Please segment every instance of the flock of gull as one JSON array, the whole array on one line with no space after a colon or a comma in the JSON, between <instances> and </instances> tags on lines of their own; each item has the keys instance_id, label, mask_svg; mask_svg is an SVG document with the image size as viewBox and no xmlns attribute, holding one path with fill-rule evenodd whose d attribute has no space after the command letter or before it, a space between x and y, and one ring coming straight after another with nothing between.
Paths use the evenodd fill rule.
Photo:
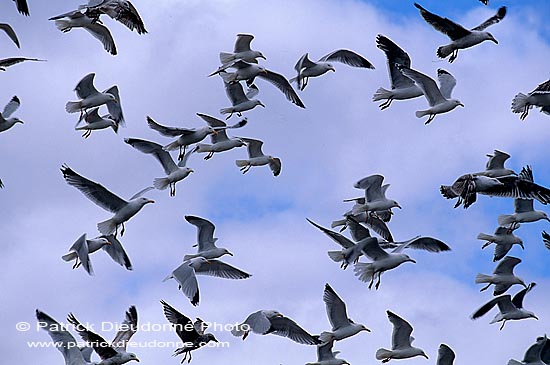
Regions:
<instances>
[{"instance_id":1,"label":"flock of gull","mask_svg":"<svg viewBox=\"0 0 550 365\"><path fill-rule=\"evenodd\" d=\"M263 153L263 140L229 136L228 132L246 127L248 120L242 113L264 104L254 97L260 92L256 80L263 80L280 90L286 99L299 108L306 107L298 95L309 83L310 79L335 70L334 61L356 68L374 69L374 65L361 55L351 50L337 49L313 62L307 52L301 56L294 67L296 75L290 79L259 64L259 59L267 60L264 54L251 48L252 34L238 34L233 52L219 52L220 66L208 76L221 78L231 106L220 109L226 120L236 115L242 119L233 124L203 113L196 114L206 125L199 128L163 125L147 115L146 122L150 128L169 140L159 143L138 138L125 138L124 142L140 152L154 157L161 165L165 175L153 179L151 184L126 200L64 164L61 169L64 180L98 206L114 215L96 225L100 235L90 239L83 233L61 258L73 264L73 268L81 267L90 275L94 274L90 254L104 250L116 263L131 271L133 266L119 238L124 235L126 223L146 205L156 202L143 196L152 189L169 190L169 196L175 196L177 183L189 177L194 170L189 166L199 153L205 154L204 160L212 159L214 155L246 146L248 158L236 159L235 164L244 173L257 166L268 166L274 176L281 174L281 159ZM493 245L496 267L491 275L478 273L475 283L485 284L481 291L494 287L491 299L474 311L470 318L478 319L497 307L496 315L490 323L502 322L500 329L509 321L539 318L522 306L526 295L537 286L534 282L527 283L513 272L522 260L508 254L516 246L525 249L522 239L514 233L528 223L550 219L545 213L534 209L535 200L544 205L550 203L550 189L535 183L531 166L526 166L518 173L504 166L510 155L496 149L489 157L485 170L461 175L452 185L442 185L439 190L445 199L456 199L455 208L461 206L466 209L477 201L478 194L514 199L514 213L497 216L495 234L480 233L477 238L484 242L482 249ZM386 197L390 184L384 184L384 176L375 174L360 179L353 185L361 194L343 201L351 206L327 228L308 218L308 222L337 244L340 249L328 251L329 258L345 270L352 264L354 275L370 289L380 290L382 274L393 270L405 263L417 263L408 253L417 250L444 254L452 249L439 239L421 235L402 241L395 240L389 228L395 208L402 209L398 202ZM317 346L317 360L307 365L330 365L349 364L332 350L337 342L371 330L349 318L344 301L327 282L322 295L330 325L328 330L316 335L311 334L290 318L275 310L259 310L249 315L230 332L243 340L250 334L283 336L299 344ZM432 77L411 68L410 56L389 38L380 34L376 38L376 46L386 54L391 89L380 88L373 94L373 101L383 101L380 110L386 110L394 100L407 100L424 95L429 108L415 112L418 118L427 116L426 125L437 116L464 104L450 96L457 81L449 71L437 69L438 84ZM63 354L67 365L117 365L139 360L135 354L127 351L127 346L138 327L137 309L132 305L125 314L124 325L111 343L87 328L71 313L66 320L89 346L75 348L76 338L56 320L40 310L36 310L36 317ZM223 255L234 256L227 248L218 247L214 223L202 217L187 214L184 219L197 229L196 253L185 253L182 262L164 280L174 279L185 297L195 306L200 304L199 278L203 275L232 280L249 279L252 275L222 260ZM128 0L92 0L75 10L50 18L58 29L66 33L75 28L83 28L100 41L107 52L117 55L116 43L101 16L106 15L140 34L148 33L137 10ZM79 100L66 102L66 112L79 114L75 129L88 139L92 132L110 128L116 133L125 124L118 85L113 85L100 92L95 85L95 72L82 77L74 89ZM436 56L454 63L460 51L487 41L499 42L485 29L503 20L507 7L502 7L491 17L476 27L468 29L453 21L435 14L415 3L421 17L436 30L449 37L450 42L436 49ZM184 344L173 355L183 355L182 362L192 360L191 353L212 341L218 341L200 318L194 321L161 299L162 310ZM420 356L429 358L423 349L413 346L413 328L409 322L391 310L386 312L393 329L390 349L381 348L373 355L383 362ZM512 101L512 111L525 119L533 106L550 115L550 79L528 94L519 93ZM527 364L536 365L550 364L550 344L545 335L536 339L522 361L510 360L509 365ZM20 99L14 95L0 115L0 133L24 121L12 116L20 106ZM456 354L448 344L439 345L437 365L452 365ZM17 57L0 60L0 69L28 60L42 61L38 59ZM0 27L19 48L19 40L11 26L0 23ZM29 11L25 0L14 0L20 13L29 16ZM550 249L550 234L542 232L543 243ZM516 286L523 287L513 295L507 293ZM91 361L94 352L102 361ZM209 136L210 143L202 143Z\"/></svg>"}]
</instances>

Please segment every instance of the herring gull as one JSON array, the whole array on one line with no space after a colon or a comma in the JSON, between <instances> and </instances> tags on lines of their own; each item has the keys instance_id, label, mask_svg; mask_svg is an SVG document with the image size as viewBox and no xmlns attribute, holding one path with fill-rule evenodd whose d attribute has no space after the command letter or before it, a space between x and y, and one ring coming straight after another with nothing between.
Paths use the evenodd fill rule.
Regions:
<instances>
[{"instance_id":1,"label":"herring gull","mask_svg":"<svg viewBox=\"0 0 550 365\"><path fill-rule=\"evenodd\" d=\"M386 311L389 321L393 324L392 341L392 349L390 350L383 348L378 349L375 356L377 360L382 360L382 364L394 359L402 359L411 358L417 356L422 356L428 359L428 357L422 349L414 347L411 344L415 338L411 336L413 330L412 326L405 320L392 312L388 310Z\"/></svg>"},{"instance_id":2,"label":"herring gull","mask_svg":"<svg viewBox=\"0 0 550 365\"><path fill-rule=\"evenodd\" d=\"M130 31L136 30L138 34L143 34L147 33L143 22L137 10L129 0L89 0L88 4L79 6L79 10L85 10L85 14L96 22L100 22L99 18L103 14L105 14L126 26Z\"/></svg>"},{"instance_id":3,"label":"herring gull","mask_svg":"<svg viewBox=\"0 0 550 365\"><path fill-rule=\"evenodd\" d=\"M6 105L3 110L0 114L0 132L6 131L11 128L18 123L24 124L24 122L18 118L10 118L11 115L18 109L20 105L20 101L17 96L13 96L11 100Z\"/></svg>"},{"instance_id":4,"label":"herring gull","mask_svg":"<svg viewBox=\"0 0 550 365\"><path fill-rule=\"evenodd\" d=\"M248 151L249 159L245 160L236 160L236 164L244 174L249 171L252 166L258 166L269 165L270 168L274 176L278 176L281 171L281 160L277 158L270 155L263 155L262 149L263 141L258 140L249 138L241 138L246 142Z\"/></svg>"},{"instance_id":5,"label":"herring gull","mask_svg":"<svg viewBox=\"0 0 550 365\"><path fill-rule=\"evenodd\" d=\"M493 260L495 262L501 260L510 251L514 244L517 244L524 249L524 247L522 239L514 235L512 232L521 226L519 224L515 224L510 227L503 227L501 226L496 229L494 234L492 235L481 233L477 236L477 239L488 241L482 246L482 250L490 245L490 244L495 243L494 257Z\"/></svg>"},{"instance_id":6,"label":"herring gull","mask_svg":"<svg viewBox=\"0 0 550 365\"><path fill-rule=\"evenodd\" d=\"M503 294L511 287L516 284L518 284L527 287L524 281L519 277L515 276L513 270L518 264L522 262L521 259L510 256L505 256L497 266L493 272L493 275L487 275L478 273L475 279L475 284L486 283L488 284L479 291L481 292L487 289L492 285L496 286L492 295L497 296Z\"/></svg>"},{"instance_id":7,"label":"herring gull","mask_svg":"<svg viewBox=\"0 0 550 365\"><path fill-rule=\"evenodd\" d=\"M520 118L522 121L527 117L529 110L533 107L540 107L540 111L546 114L550 115L550 79L549 81L544 82L539 85L532 91L526 95L522 93L517 94L512 101L512 112L517 113L521 113Z\"/></svg>"},{"instance_id":8,"label":"herring gull","mask_svg":"<svg viewBox=\"0 0 550 365\"><path fill-rule=\"evenodd\" d=\"M185 218L187 222L197 227L197 238L198 254L189 254L184 256L184 261L187 260L198 257L203 257L208 260L219 258L226 254L232 256L234 255L226 249L217 247L215 243L219 239L214 237L214 233L215 227L213 223L206 219L199 217L190 215L186 215Z\"/></svg>"},{"instance_id":9,"label":"herring gull","mask_svg":"<svg viewBox=\"0 0 550 365\"><path fill-rule=\"evenodd\" d=\"M249 34L238 34L235 44L233 53L224 52L220 52L219 57L223 67L235 61L241 60L250 63L258 63L257 58L261 58L266 59L264 55L261 52L252 50L250 46L251 42L254 38L254 36Z\"/></svg>"},{"instance_id":10,"label":"herring gull","mask_svg":"<svg viewBox=\"0 0 550 365\"><path fill-rule=\"evenodd\" d=\"M82 234L69 249L69 253L62 256L63 261L67 261L76 260L73 266L73 270L77 268L81 265L89 275L94 275L93 267L89 258L89 254L97 251L103 247L103 246L111 244L107 239L103 237L99 237L92 239L86 239L86 233Z\"/></svg>"}]
</instances>

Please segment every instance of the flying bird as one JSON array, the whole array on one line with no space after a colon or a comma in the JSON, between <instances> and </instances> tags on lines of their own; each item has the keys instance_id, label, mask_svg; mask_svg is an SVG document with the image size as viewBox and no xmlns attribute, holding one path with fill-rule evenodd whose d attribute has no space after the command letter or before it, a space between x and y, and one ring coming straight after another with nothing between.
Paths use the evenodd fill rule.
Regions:
<instances>
[{"instance_id":1,"label":"flying bird","mask_svg":"<svg viewBox=\"0 0 550 365\"><path fill-rule=\"evenodd\" d=\"M185 155L183 159L176 166L176 164L168 152L164 150L162 145L150 141L134 138L125 138L124 141L139 151L151 155L160 162L167 176L163 178L155 178L153 182L154 187L159 190L164 190L170 186L170 196L175 196L176 192L176 183L186 178L190 173L194 172L194 170L186 166L188 158L194 152L191 151Z\"/></svg>"},{"instance_id":2,"label":"flying bird","mask_svg":"<svg viewBox=\"0 0 550 365\"><path fill-rule=\"evenodd\" d=\"M0 132L6 131L11 128L18 123L24 124L24 122L18 118L11 118L11 115L18 109L20 105L20 101L17 96L13 96L11 100L6 105L3 110L0 114Z\"/></svg>"},{"instance_id":3,"label":"flying bird","mask_svg":"<svg viewBox=\"0 0 550 365\"><path fill-rule=\"evenodd\" d=\"M521 362L516 360L512 359L508 361L507 365L546 365L548 360L548 350L549 346L547 337L545 336L537 338L536 344L531 345L525 353L523 360Z\"/></svg>"},{"instance_id":4,"label":"flying bird","mask_svg":"<svg viewBox=\"0 0 550 365\"><path fill-rule=\"evenodd\" d=\"M73 260L75 261L73 267L75 269L82 265L82 266L89 275L94 275L94 273L91 262L89 258L89 254L96 252L104 246L112 244L105 238L101 237L95 238L90 240L86 239L86 234L81 235L69 249L69 253L62 256L62 259L67 262Z\"/></svg>"},{"instance_id":5,"label":"flying bird","mask_svg":"<svg viewBox=\"0 0 550 365\"><path fill-rule=\"evenodd\" d=\"M123 122L122 110L120 106L120 101L118 95L118 89L116 85L100 93L95 87L94 84L95 73L90 73L80 80L74 90L81 100L74 102L69 101L66 105L66 111L69 113L73 113L80 112L79 121L83 118L84 114L90 109L103 105L107 105L111 117L115 122L119 123Z\"/></svg>"},{"instance_id":6,"label":"flying bird","mask_svg":"<svg viewBox=\"0 0 550 365\"><path fill-rule=\"evenodd\" d=\"M517 113L521 113L520 118L522 121L526 118L528 114L530 109L534 107L539 107L541 112L550 115L550 79L549 81L544 82L539 85L532 91L526 95L522 93L517 94L512 101L512 112Z\"/></svg>"},{"instance_id":7,"label":"flying bird","mask_svg":"<svg viewBox=\"0 0 550 365\"><path fill-rule=\"evenodd\" d=\"M519 224L515 224L514 226L508 227L499 226L493 235L482 233L480 233L476 239L488 241L482 246L482 250L490 245L490 244L495 243L494 257L493 260L495 262L501 260L510 251L514 244L517 244L524 249L523 240L512 233L521 226Z\"/></svg>"},{"instance_id":8,"label":"flying bird","mask_svg":"<svg viewBox=\"0 0 550 365\"><path fill-rule=\"evenodd\" d=\"M265 108L265 105L259 100L255 99L251 99L244 93L243 86L238 82L226 82L224 78L225 71L220 73L223 80L226 93L227 97L231 102L232 106L230 107L220 109L220 114L229 114L225 119L229 119L235 112L239 117L242 116L242 112L250 110L259 105Z\"/></svg>"},{"instance_id":9,"label":"flying bird","mask_svg":"<svg viewBox=\"0 0 550 365\"><path fill-rule=\"evenodd\" d=\"M18 48L20 48L20 44L16 34L12 27L9 24L5 23L0 23L0 30L4 31L11 40L15 43Z\"/></svg>"},{"instance_id":10,"label":"flying bird","mask_svg":"<svg viewBox=\"0 0 550 365\"><path fill-rule=\"evenodd\" d=\"M485 155L489 158L487 162L485 171L474 173L474 175L479 176L485 176L489 177L496 178L512 175L519 175L514 171L504 167L505 162L512 156L504 152L495 149L493 154L489 154Z\"/></svg>"},{"instance_id":11,"label":"flying bird","mask_svg":"<svg viewBox=\"0 0 550 365\"><path fill-rule=\"evenodd\" d=\"M241 60L250 63L258 63L257 58L261 58L266 59L264 55L261 52L252 50L250 46L251 42L254 38L254 36L249 34L238 34L235 44L233 53L224 52L220 52L219 57L223 67L224 67L233 62Z\"/></svg>"},{"instance_id":12,"label":"flying bird","mask_svg":"<svg viewBox=\"0 0 550 365\"><path fill-rule=\"evenodd\" d=\"M453 365L455 358L455 354L453 350L447 345L442 343L439 347L438 352L438 357L436 363L436 365Z\"/></svg>"},{"instance_id":13,"label":"flying bird","mask_svg":"<svg viewBox=\"0 0 550 365\"><path fill-rule=\"evenodd\" d=\"M100 356L101 360L100 364L119 365L132 361L140 362L135 354L126 351L127 345L131 338L138 331L138 320L136 306L132 306L125 312L125 318L121 324L117 333L111 344L110 344L99 335L88 329L82 324L78 320L71 312L67 319L70 324L72 324L83 340L90 344L94 351Z\"/></svg>"},{"instance_id":14,"label":"flying bird","mask_svg":"<svg viewBox=\"0 0 550 365\"><path fill-rule=\"evenodd\" d=\"M363 203L355 205L352 210L352 214L356 215L362 212L385 212L389 210L391 215L391 208L397 208L401 209L401 206L395 200L387 199L385 193L390 184L382 185L384 177L382 175L374 174L357 181L354 185L355 188L365 190L365 199ZM383 217L380 218L384 220Z\"/></svg>"},{"instance_id":15,"label":"flying bird","mask_svg":"<svg viewBox=\"0 0 550 365\"><path fill-rule=\"evenodd\" d=\"M346 360L340 359L335 357L339 354L339 351L332 351L334 340L329 341L323 344L317 345L317 362L312 362L304 364L306 365L350 365Z\"/></svg>"},{"instance_id":16,"label":"flying bird","mask_svg":"<svg viewBox=\"0 0 550 365\"><path fill-rule=\"evenodd\" d=\"M295 342L306 345L316 345L320 344L319 336L313 336L306 331L290 318L286 317L276 310L260 310L249 315L242 324L236 325L231 332L235 337L241 337L244 341L250 332L262 335L272 334L288 338Z\"/></svg>"},{"instance_id":17,"label":"flying bird","mask_svg":"<svg viewBox=\"0 0 550 365\"><path fill-rule=\"evenodd\" d=\"M98 107L96 107L86 113L84 116L85 125L79 126L80 120L75 127L75 130L80 131L84 131L82 137L86 139L90 136L93 131L98 130L105 129L110 127L118 134L118 130L119 124L108 115L100 116Z\"/></svg>"},{"instance_id":18,"label":"flying bird","mask_svg":"<svg viewBox=\"0 0 550 365\"><path fill-rule=\"evenodd\" d=\"M215 227L213 223L206 219L199 217L190 215L186 215L185 218L187 222L197 227L197 239L198 253L186 255L184 257L184 261L198 257L202 257L208 260L215 259L227 254L227 255L234 256L228 249L217 247L215 243L219 239L214 237L214 233Z\"/></svg>"},{"instance_id":19,"label":"flying bird","mask_svg":"<svg viewBox=\"0 0 550 365\"><path fill-rule=\"evenodd\" d=\"M140 196L146 192L152 189L152 187L147 187L136 194L127 201L114 194L101 185L86 178L78 174L65 164L60 168L64 178L69 185L73 186L79 190L89 199L97 205L106 210L115 214L111 219L98 223L98 230L104 235L110 235L114 233L116 238L118 227L122 225L121 237L125 230L124 223L140 211L147 203L154 203L154 201Z\"/></svg>"},{"instance_id":20,"label":"flying bird","mask_svg":"<svg viewBox=\"0 0 550 365\"><path fill-rule=\"evenodd\" d=\"M386 311L389 321L393 324L392 341L392 346L391 350L383 348L378 349L375 355L377 360L382 360L382 364L394 359L402 359L411 358L417 356L422 356L428 359L428 357L422 349L414 347L411 344L414 339L411 335L413 330L412 326L402 318L388 310Z\"/></svg>"},{"instance_id":21,"label":"flying bird","mask_svg":"<svg viewBox=\"0 0 550 365\"><path fill-rule=\"evenodd\" d=\"M297 62L294 68L297 72L297 76L289 80L291 82L296 82L300 90L304 90L308 83L310 77L315 77L320 76L329 71L335 72L335 68L329 61L339 62L353 67L373 69L375 68L372 63L362 56L350 50L341 49L332 52L322 57L316 62L311 61L309 58L308 53L304 54Z\"/></svg>"},{"instance_id":22,"label":"flying bird","mask_svg":"<svg viewBox=\"0 0 550 365\"><path fill-rule=\"evenodd\" d=\"M512 298L510 294L503 294L492 299L472 314L471 319L474 320L480 318L491 310L495 305L498 306L499 312L491 321L490 324L502 322L500 329L501 331L504 327L505 323L509 320L518 320L532 318L539 320L533 312L528 311L523 308L523 302L525 295L537 284L533 282L528 285L527 288L523 289Z\"/></svg>"},{"instance_id":23,"label":"flying bird","mask_svg":"<svg viewBox=\"0 0 550 365\"><path fill-rule=\"evenodd\" d=\"M541 220L546 220L550 222L550 219L546 213L542 211L534 210L534 199L529 199L516 198L514 201L514 214L506 215L498 215L498 222L500 226L507 227L520 223L535 222Z\"/></svg>"},{"instance_id":24,"label":"flying bird","mask_svg":"<svg viewBox=\"0 0 550 365\"><path fill-rule=\"evenodd\" d=\"M162 299L161 302L164 314L168 321L175 327L176 333L181 340L182 340L183 346L174 351L173 356L184 354L181 363L187 361L189 364L192 358L191 352L200 348L206 345L211 341L218 342L214 335L210 333L204 333L208 326L208 325L199 318L194 322L189 318L178 311Z\"/></svg>"},{"instance_id":25,"label":"flying bird","mask_svg":"<svg viewBox=\"0 0 550 365\"><path fill-rule=\"evenodd\" d=\"M425 123L427 125L434 119L436 115L449 112L459 106L465 107L464 105L460 100L451 98L451 94L456 84L456 80L448 71L441 69L437 70L440 87L438 87L435 81L428 76L417 71L401 65L397 65L398 69L407 77L413 80L417 86L421 89L429 104L430 108L424 110L416 111L415 115L418 118L428 115L429 117Z\"/></svg>"},{"instance_id":26,"label":"flying bird","mask_svg":"<svg viewBox=\"0 0 550 365\"><path fill-rule=\"evenodd\" d=\"M475 280L475 284L486 283L488 284L479 291L481 292L487 289L492 285L496 286L492 295L496 296L503 294L511 287L516 284L522 285L526 288L527 286L523 280L519 277L515 276L513 271L516 266L521 263L521 259L515 257L507 256L502 259L493 272L493 275L477 274Z\"/></svg>"},{"instance_id":27,"label":"flying bird","mask_svg":"<svg viewBox=\"0 0 550 365\"><path fill-rule=\"evenodd\" d=\"M85 14L96 22L100 21L99 19L102 14L108 15L109 17L118 21L124 25L132 31L136 30L138 34L143 34L147 33L143 22L137 10L129 0L89 0L88 4L79 6L79 10L85 10Z\"/></svg>"},{"instance_id":28,"label":"flying bird","mask_svg":"<svg viewBox=\"0 0 550 365\"><path fill-rule=\"evenodd\" d=\"M198 143L194 151L198 153L208 153L203 159L207 160L213 157L214 154L230 150L236 148L246 146L246 142L241 138L236 137L232 138L227 137L226 129L229 128L226 123L218 119L205 114L197 113L203 120L208 120L209 125L215 128L226 128L224 129L216 129L216 133L210 134L211 144ZM242 126L247 122L246 118L241 121L239 125Z\"/></svg>"},{"instance_id":29,"label":"flying bird","mask_svg":"<svg viewBox=\"0 0 550 365\"><path fill-rule=\"evenodd\" d=\"M34 58L18 57L10 57L12 58L0 59L0 71L6 71L6 68L22 62L28 61L45 62L46 62L46 60Z\"/></svg>"},{"instance_id":30,"label":"flying bird","mask_svg":"<svg viewBox=\"0 0 550 365\"><path fill-rule=\"evenodd\" d=\"M458 57L458 50L472 47L484 41L489 40L497 44L498 42L491 33L485 31L486 28L501 21L506 16L506 7L502 7L498 9L497 13L478 26L469 30L447 18L443 18L428 11L418 4L414 3L415 7L419 9L421 15L427 23L450 38L451 43L447 45L439 47L437 51L438 58L445 58L451 55L449 62L451 63Z\"/></svg>"},{"instance_id":31,"label":"flying bird","mask_svg":"<svg viewBox=\"0 0 550 365\"><path fill-rule=\"evenodd\" d=\"M413 80L403 74L397 67L399 65L409 68L411 67L411 61L408 54L390 39L378 33L376 40L377 47L383 51L386 56L391 85L391 91L380 87L373 96L372 101L387 100L378 106L383 110L389 107L393 100L405 100L415 98L423 95L422 90L417 86Z\"/></svg>"},{"instance_id":32,"label":"flying bird","mask_svg":"<svg viewBox=\"0 0 550 365\"><path fill-rule=\"evenodd\" d=\"M246 142L248 151L249 159L245 160L236 160L236 164L244 174L249 171L252 166L258 166L269 165L270 168L274 176L278 176L281 171L281 160L277 158L270 155L263 155L262 149L263 141L258 140L249 138L241 138Z\"/></svg>"},{"instance_id":33,"label":"flying bird","mask_svg":"<svg viewBox=\"0 0 550 365\"><path fill-rule=\"evenodd\" d=\"M356 226L364 224L387 241L391 242L394 240L392 235L387 225L378 215L381 212L364 212L357 215L353 215L350 210L344 214L344 219L336 220L331 223L331 229L339 226L343 227L339 230L342 231L349 227L351 231L351 224ZM355 242L358 240L354 238ZM352 232L352 238L353 236L353 229ZM366 227L363 228L367 229Z\"/></svg>"}]
</instances>

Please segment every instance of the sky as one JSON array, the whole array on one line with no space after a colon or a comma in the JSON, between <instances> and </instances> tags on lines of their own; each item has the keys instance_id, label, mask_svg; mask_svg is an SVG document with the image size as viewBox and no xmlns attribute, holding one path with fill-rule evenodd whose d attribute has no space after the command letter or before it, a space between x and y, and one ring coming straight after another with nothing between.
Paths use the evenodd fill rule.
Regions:
<instances>
[{"instance_id":1,"label":"sky","mask_svg":"<svg viewBox=\"0 0 550 365\"><path fill-rule=\"evenodd\" d=\"M80 28L63 35L47 18L76 8L81 2L55 0L46 2L29 0L30 18L17 13L11 0L0 3L1 22L11 23L20 38L21 50L0 33L1 57L26 56L48 61L15 65L1 74L0 106L17 94L22 106L13 114L26 122L0 134L0 176L6 187L0 191L2 246L0 320L2 328L0 348L5 363L62 364L62 355L52 348L29 348L28 341L50 341L46 332L36 328L35 309L39 308L64 324L70 311L111 340L116 331L101 331L101 322L121 322L129 305L136 305L140 324L166 324L159 301L163 299L188 316L222 324L234 324L259 309L277 309L314 334L330 329L321 295L328 282L347 304L349 317L373 330L336 343L334 349L351 364L374 363L376 349L391 346L391 326L384 311L391 310L412 323L415 343L431 357L402 360L410 365L435 363L439 343L446 343L456 352L456 363L504 364L511 358L522 360L525 350L549 329L550 311L546 295L550 287L549 255L539 235L549 223L529 223L515 232L525 241L525 251L515 246L509 254L523 259L515 274L538 285L526 297L524 305L541 319L511 322L501 331L489 323L496 310L474 322L468 317L491 297L491 291L480 292L474 281L476 273L492 273L492 249L481 250L480 232L491 233L497 228L497 215L513 213L512 199L481 197L467 211L440 196L439 185L452 183L459 175L484 170L487 154L498 148L512 155L507 165L516 171L531 164L537 183L550 186L547 143L549 117L533 109L524 122L510 110L511 100L519 92L527 93L548 79L549 40L548 1L491 1L488 7L475 0L420 2L425 8L473 28L505 5L509 9L504 21L489 28L500 44L488 42L461 52L453 65L436 57L436 48L449 40L423 21L411 1L266 1L254 3L239 0L133 1L150 33L141 36L109 18L102 19L113 34L119 53L116 57L106 53L100 43ZM196 112L221 117L219 109L230 105L219 77L206 77L217 68L219 51L231 51L238 33L254 34L253 46L267 57L262 65L291 79L296 61L307 51L313 60L342 47L356 51L376 65L373 71L336 64L336 72L312 79L300 96L307 109L299 109L268 83L257 81L264 107L247 112L248 125L229 134L264 140L263 152L282 158L282 174L274 178L267 167L254 168L243 176L234 162L247 156L244 148L222 153L205 162L198 154L188 160L195 172L177 185L177 196L170 198L167 191L150 191L145 196L155 200L127 223L122 241L135 268L130 272L114 263L103 251L91 255L95 277L60 260L79 235L98 236L96 224L111 216L63 180L59 168L64 164L126 199L164 174L157 161L123 143L125 137L143 138L165 144L172 141L147 128L146 115L163 124L191 128L204 126ZM421 235L436 237L452 247L451 253L408 252L415 260L383 275L380 290L370 290L354 276L351 267L344 271L325 254L338 246L306 221L306 217L326 227L350 207L341 200L363 194L352 185L361 178L376 173L384 175L390 197L404 208L396 211L389 226L398 241ZM458 79L453 95L466 105L438 117L428 126L413 113L428 106L425 98L394 102L390 108L381 112L371 96L380 87L389 88L386 60L374 41L378 33L390 38L410 54L413 68L433 77L443 67ZM222 260L252 274L251 279L236 281L200 276L201 305L193 307L174 282L161 280L180 264L184 254L195 252L196 229L184 220L184 215L198 215L214 222L219 245L236 254ZM316 349L280 337L251 335L244 342L225 331L212 332L229 346L194 351L192 363L299 364L316 361ZM65 113L65 102L77 100L73 88L89 72L96 72L95 85L100 91L118 84L127 126L115 134L110 130L95 132L86 140L73 128L78 115ZM141 329L132 339L143 346L133 349L144 364L179 363L162 341L177 341L175 332ZM26 332L16 328L22 321L32 325ZM535 209L548 210L536 202Z\"/></svg>"}]
</instances>

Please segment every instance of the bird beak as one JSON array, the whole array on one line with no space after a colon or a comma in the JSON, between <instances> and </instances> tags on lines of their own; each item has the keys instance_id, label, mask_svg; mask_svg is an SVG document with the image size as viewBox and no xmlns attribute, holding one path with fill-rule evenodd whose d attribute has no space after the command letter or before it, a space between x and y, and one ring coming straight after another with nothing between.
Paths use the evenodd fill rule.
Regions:
<instances>
[{"instance_id":1,"label":"bird beak","mask_svg":"<svg viewBox=\"0 0 550 365\"><path fill-rule=\"evenodd\" d=\"M458 105L464 107L464 104L463 103L459 103Z\"/></svg>"},{"instance_id":2,"label":"bird beak","mask_svg":"<svg viewBox=\"0 0 550 365\"><path fill-rule=\"evenodd\" d=\"M427 359L429 359L427 355L426 354L422 354L422 356L423 356Z\"/></svg>"},{"instance_id":3,"label":"bird beak","mask_svg":"<svg viewBox=\"0 0 550 365\"><path fill-rule=\"evenodd\" d=\"M370 332L372 331L368 328L364 327L364 330L368 332Z\"/></svg>"},{"instance_id":4,"label":"bird beak","mask_svg":"<svg viewBox=\"0 0 550 365\"><path fill-rule=\"evenodd\" d=\"M146 202L151 203L155 203L155 201L153 200L149 200Z\"/></svg>"},{"instance_id":5,"label":"bird beak","mask_svg":"<svg viewBox=\"0 0 550 365\"><path fill-rule=\"evenodd\" d=\"M268 71L267 70L263 70L262 73L267 74L268 74Z\"/></svg>"},{"instance_id":6,"label":"bird beak","mask_svg":"<svg viewBox=\"0 0 550 365\"><path fill-rule=\"evenodd\" d=\"M260 102L259 105L265 108L265 105L264 104Z\"/></svg>"},{"instance_id":7,"label":"bird beak","mask_svg":"<svg viewBox=\"0 0 550 365\"><path fill-rule=\"evenodd\" d=\"M134 358L136 359L132 359L135 360L136 362L140 362L141 361L137 358Z\"/></svg>"},{"instance_id":8,"label":"bird beak","mask_svg":"<svg viewBox=\"0 0 550 365\"><path fill-rule=\"evenodd\" d=\"M490 39L496 44L498 44L498 41L494 38Z\"/></svg>"},{"instance_id":9,"label":"bird beak","mask_svg":"<svg viewBox=\"0 0 550 365\"><path fill-rule=\"evenodd\" d=\"M414 259L410 259L407 261L409 261L416 264L416 261Z\"/></svg>"},{"instance_id":10,"label":"bird beak","mask_svg":"<svg viewBox=\"0 0 550 365\"><path fill-rule=\"evenodd\" d=\"M230 252L228 252L228 255L233 256L235 256Z\"/></svg>"},{"instance_id":11,"label":"bird beak","mask_svg":"<svg viewBox=\"0 0 550 365\"><path fill-rule=\"evenodd\" d=\"M265 60L267 60L267 58L263 55L259 56L259 58L261 58Z\"/></svg>"},{"instance_id":12,"label":"bird beak","mask_svg":"<svg viewBox=\"0 0 550 365\"><path fill-rule=\"evenodd\" d=\"M400 209L401 209L403 208L399 205L395 206Z\"/></svg>"},{"instance_id":13,"label":"bird beak","mask_svg":"<svg viewBox=\"0 0 550 365\"><path fill-rule=\"evenodd\" d=\"M188 170L190 171L190 173L195 171L192 169Z\"/></svg>"},{"instance_id":14,"label":"bird beak","mask_svg":"<svg viewBox=\"0 0 550 365\"><path fill-rule=\"evenodd\" d=\"M547 217L544 219L550 222L550 218Z\"/></svg>"},{"instance_id":15,"label":"bird beak","mask_svg":"<svg viewBox=\"0 0 550 365\"><path fill-rule=\"evenodd\" d=\"M108 245L112 245L112 242L107 241L109 242L105 243Z\"/></svg>"}]
</instances>

